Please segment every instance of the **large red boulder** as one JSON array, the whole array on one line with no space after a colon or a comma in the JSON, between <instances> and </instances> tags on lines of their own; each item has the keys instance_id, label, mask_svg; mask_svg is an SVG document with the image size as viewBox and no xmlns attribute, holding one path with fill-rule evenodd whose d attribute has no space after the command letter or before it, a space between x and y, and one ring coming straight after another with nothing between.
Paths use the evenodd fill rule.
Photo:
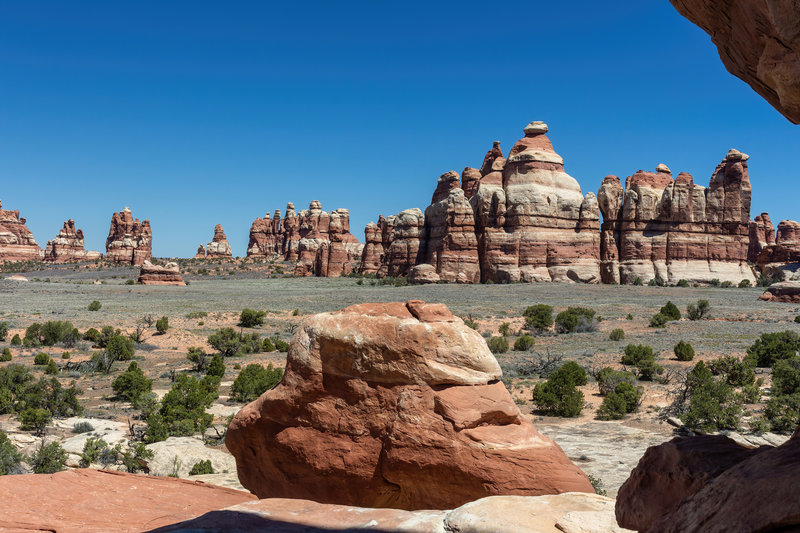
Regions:
<instances>
[{"instance_id":1,"label":"large red boulder","mask_svg":"<svg viewBox=\"0 0 800 533\"><path fill-rule=\"evenodd\" d=\"M174 262L170 262L163 266L154 264L147 260L141 265L140 272L138 279L139 283L145 285L170 285L185 286L186 284L182 278L181 272L178 264Z\"/></svg>"},{"instance_id":2,"label":"large red boulder","mask_svg":"<svg viewBox=\"0 0 800 533\"><path fill-rule=\"evenodd\" d=\"M522 415L500 379L501 371L481 335L467 327L443 305L412 301L405 303L363 304L306 318L291 342L284 379L278 386L241 410L235 417L226 436L226 445L236 459L240 482L260 497L304 498L324 503L407 509L447 509L491 494L536 495L594 491L588 480L555 443L537 432L529 420Z\"/></svg>"}]
</instances>

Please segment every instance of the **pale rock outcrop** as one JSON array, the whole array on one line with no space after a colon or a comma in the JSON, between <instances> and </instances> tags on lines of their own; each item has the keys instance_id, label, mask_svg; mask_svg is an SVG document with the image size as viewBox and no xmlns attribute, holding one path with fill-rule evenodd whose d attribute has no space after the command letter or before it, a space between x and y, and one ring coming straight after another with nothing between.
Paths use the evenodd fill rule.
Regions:
<instances>
[{"instance_id":1,"label":"pale rock outcrop","mask_svg":"<svg viewBox=\"0 0 800 533\"><path fill-rule=\"evenodd\" d=\"M441 279L434 266L424 263L415 266L408 271L407 278L409 284L431 284L440 282Z\"/></svg>"},{"instance_id":2,"label":"pale rock outcrop","mask_svg":"<svg viewBox=\"0 0 800 533\"><path fill-rule=\"evenodd\" d=\"M384 253L383 260L377 274L379 278L390 276L394 277L406 275L412 267L422 262L425 249L425 217L421 210L417 208L404 210L395 216L386 217L386 223L383 229L384 243Z\"/></svg>"},{"instance_id":3,"label":"pale rock outcrop","mask_svg":"<svg viewBox=\"0 0 800 533\"><path fill-rule=\"evenodd\" d=\"M129 264L137 266L152 258L152 232L149 220L140 221L133 218L130 208L126 207L121 211L112 215L109 233L106 242L106 252L105 257L109 262Z\"/></svg>"},{"instance_id":4,"label":"pale rock outcrop","mask_svg":"<svg viewBox=\"0 0 800 533\"><path fill-rule=\"evenodd\" d=\"M198 248L194 257L194 259L204 259L206 255L205 252L205 247L202 243L198 247Z\"/></svg>"},{"instance_id":5,"label":"pale rock outcrop","mask_svg":"<svg viewBox=\"0 0 800 533\"><path fill-rule=\"evenodd\" d=\"M794 124L800 123L800 4L793 0L669 0L681 14L707 32L718 49L720 57L728 71L743 80Z\"/></svg>"},{"instance_id":6,"label":"pale rock outcrop","mask_svg":"<svg viewBox=\"0 0 800 533\"><path fill-rule=\"evenodd\" d=\"M232 250L221 225L217 224L214 229L214 234L211 242L206 245L206 258L228 258L232 257Z\"/></svg>"},{"instance_id":7,"label":"pale rock outcrop","mask_svg":"<svg viewBox=\"0 0 800 533\"><path fill-rule=\"evenodd\" d=\"M796 303L800 303L800 281L781 281L783 282L774 283L768 287L759 299L764 301L775 302Z\"/></svg>"},{"instance_id":8,"label":"pale rock outcrop","mask_svg":"<svg viewBox=\"0 0 800 533\"><path fill-rule=\"evenodd\" d=\"M82 230L75 228L75 223L73 219L66 220L63 226L56 238L48 241L44 253L44 260L51 262L60 263L82 261L94 261L102 258L102 254L94 251L86 251L84 247L84 236Z\"/></svg>"},{"instance_id":9,"label":"pale rock outcrop","mask_svg":"<svg viewBox=\"0 0 800 533\"><path fill-rule=\"evenodd\" d=\"M170 262L163 266L153 264L149 260L145 260L141 266L138 283L145 285L170 285L185 286L186 284L183 280L180 271L179 265L174 262Z\"/></svg>"},{"instance_id":10,"label":"pale rock outcrop","mask_svg":"<svg viewBox=\"0 0 800 533\"><path fill-rule=\"evenodd\" d=\"M247 257L262 257L270 259L284 254L283 229L280 210L276 209L272 218L269 213L265 214L264 218L258 218L252 223L249 236L249 240L247 252Z\"/></svg>"},{"instance_id":11,"label":"pale rock outcrop","mask_svg":"<svg viewBox=\"0 0 800 533\"><path fill-rule=\"evenodd\" d=\"M426 304L419 300L405 303L362 304L305 318L292 340L282 382L237 413L226 435L226 445L236 459L240 483L260 497L303 498L325 503L406 509L448 509L488 495L538 495L568 492L595 492L588 480L555 443L537 432L527 417L523 416L500 380L502 372L482 337L441 304Z\"/></svg>"},{"instance_id":12,"label":"pale rock outcrop","mask_svg":"<svg viewBox=\"0 0 800 533\"><path fill-rule=\"evenodd\" d=\"M33 235L26 225L26 218L19 218L19 210L3 210L0 202L0 262L9 262L38 260L42 258L42 252L35 240Z\"/></svg>"},{"instance_id":13,"label":"pale rock outcrop","mask_svg":"<svg viewBox=\"0 0 800 533\"><path fill-rule=\"evenodd\" d=\"M606 176L597 197L604 221L601 230L601 251L603 279L608 283L631 283L638 278L645 283L657 277L672 284L682 279L692 282L708 282L715 279L737 283L742 280L755 281L754 271L747 263L749 236L750 185L746 161L748 156L732 149L717 167L707 189L694 183L690 174L682 173L674 179L667 165L659 165L655 174L641 170L626 179L624 190L617 176Z\"/></svg>"},{"instance_id":14,"label":"pale rock outcrop","mask_svg":"<svg viewBox=\"0 0 800 533\"><path fill-rule=\"evenodd\" d=\"M350 233L349 214L348 209L337 209L329 213L322 210L320 202L315 200L310 203L308 210L301 211L299 215L299 238L297 250L298 256L294 276L306 276L337 277L351 273L360 264L363 247L356 237Z\"/></svg>"}]
</instances>

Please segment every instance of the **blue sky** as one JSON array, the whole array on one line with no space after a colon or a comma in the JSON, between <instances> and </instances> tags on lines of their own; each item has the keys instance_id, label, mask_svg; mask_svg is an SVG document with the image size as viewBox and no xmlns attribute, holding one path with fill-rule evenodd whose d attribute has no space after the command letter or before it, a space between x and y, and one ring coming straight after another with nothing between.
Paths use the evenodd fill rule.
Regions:
<instances>
[{"instance_id":1,"label":"blue sky","mask_svg":"<svg viewBox=\"0 0 800 533\"><path fill-rule=\"evenodd\" d=\"M506 154L530 120L546 120L554 146L585 192L597 190L605 174L626 176L664 161L674 172L687 171L703 186L730 146L751 154L752 215L769 210L773 220L798 217L796 156L800 131L724 68L708 35L676 13L667 0L596 2L275 2L49 2L33 1L0 3L0 198L5 209L20 209L42 247L70 217L85 231L88 249L103 250L112 212L129 205L137 217L151 219L155 255L187 257L212 237L214 224L222 223L236 255L244 255L251 221L292 201L299 209L318 198L325 209L350 208L352 232L363 241L363 226L379 215L427 205L439 174L478 165L494 140L500 140Z\"/></svg>"}]
</instances>

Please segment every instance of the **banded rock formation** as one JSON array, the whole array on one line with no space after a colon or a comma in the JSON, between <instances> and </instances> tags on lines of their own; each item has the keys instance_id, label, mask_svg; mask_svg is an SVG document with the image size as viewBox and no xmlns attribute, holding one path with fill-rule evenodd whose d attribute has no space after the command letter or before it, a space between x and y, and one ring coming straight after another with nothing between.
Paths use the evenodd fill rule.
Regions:
<instances>
[{"instance_id":1,"label":"banded rock formation","mask_svg":"<svg viewBox=\"0 0 800 533\"><path fill-rule=\"evenodd\" d=\"M106 242L106 259L115 263L131 264L138 266L152 257L152 233L149 220L140 221L133 218L130 208L126 206L122 212L113 213L109 232Z\"/></svg>"},{"instance_id":2,"label":"banded rock formation","mask_svg":"<svg viewBox=\"0 0 800 533\"><path fill-rule=\"evenodd\" d=\"M102 254L94 251L86 251L84 247L84 236L82 230L75 228L75 223L73 219L66 220L63 226L56 238L47 242L44 254L44 261L59 263L78 261L90 261L97 260L102 258Z\"/></svg>"},{"instance_id":3,"label":"banded rock formation","mask_svg":"<svg viewBox=\"0 0 800 533\"><path fill-rule=\"evenodd\" d=\"M291 341L283 381L237 413L226 434L226 445L235 457L240 483L260 497L300 498L325 503L406 509L448 509L488 495L538 495L568 492L594 492L589 481L554 442L538 433L527 417L523 416L500 380L502 372L482 337L441 304L426 304L418 300L405 303L363 304L306 318Z\"/></svg>"},{"instance_id":4,"label":"banded rock formation","mask_svg":"<svg viewBox=\"0 0 800 533\"><path fill-rule=\"evenodd\" d=\"M284 234L281 222L281 212L276 208L273 219L268 212L264 218L258 218L253 221L250 231L247 253L247 257L262 257L270 259L275 257L284 255L285 246L284 243ZM293 209L293 205L289 204ZM287 213L289 208L287 205Z\"/></svg>"},{"instance_id":5,"label":"banded rock formation","mask_svg":"<svg viewBox=\"0 0 800 533\"><path fill-rule=\"evenodd\" d=\"M603 280L608 283L630 283L637 279L647 282L657 277L672 284L682 279L692 282L707 282L714 278L737 283L742 280L755 281L754 273L747 263L750 228L749 212L751 190L746 163L748 156L732 149L714 171L708 188L694 184L691 174L681 173L674 179L667 165L659 165L655 173L640 171L627 178L624 189L616 176L606 176L597 197L604 219L601 230L601 252Z\"/></svg>"},{"instance_id":6,"label":"banded rock formation","mask_svg":"<svg viewBox=\"0 0 800 533\"><path fill-rule=\"evenodd\" d=\"M197 259L204 259L206 254L205 253L205 246L201 243L198 247L198 248L194 257L192 258Z\"/></svg>"},{"instance_id":7,"label":"banded rock formation","mask_svg":"<svg viewBox=\"0 0 800 533\"><path fill-rule=\"evenodd\" d=\"M777 235L772 239L772 243L762 248L755 260L759 269L765 276L784 281L795 281L800 280L800 222L784 220L778 224Z\"/></svg>"},{"instance_id":8,"label":"banded rock formation","mask_svg":"<svg viewBox=\"0 0 800 533\"><path fill-rule=\"evenodd\" d=\"M684 16L707 32L718 49L720 57L727 70L747 83L761 96L793 123L800 124L800 4L793 0L670 0L674 7Z\"/></svg>"},{"instance_id":9,"label":"banded rock formation","mask_svg":"<svg viewBox=\"0 0 800 533\"><path fill-rule=\"evenodd\" d=\"M232 251L221 224L217 224L214 229L214 235L211 242L207 243L205 258L228 258L232 257Z\"/></svg>"},{"instance_id":10,"label":"banded rock formation","mask_svg":"<svg viewBox=\"0 0 800 533\"><path fill-rule=\"evenodd\" d=\"M174 262L170 262L163 266L153 264L149 260L145 260L141 267L138 282L144 285L170 285L185 286L186 284L183 280L180 271L179 265Z\"/></svg>"},{"instance_id":11,"label":"banded rock formation","mask_svg":"<svg viewBox=\"0 0 800 533\"><path fill-rule=\"evenodd\" d=\"M12 262L21 261L38 260L42 258L42 252L35 240L31 231L26 227L26 218L19 218L19 210L3 210L0 202L0 262Z\"/></svg>"},{"instance_id":12,"label":"banded rock formation","mask_svg":"<svg viewBox=\"0 0 800 533\"><path fill-rule=\"evenodd\" d=\"M757 262L758 257L762 250L767 247L775 244L775 228L772 223L768 213L762 213L756 216L749 226L749 234L748 261L753 263Z\"/></svg>"}]
</instances>

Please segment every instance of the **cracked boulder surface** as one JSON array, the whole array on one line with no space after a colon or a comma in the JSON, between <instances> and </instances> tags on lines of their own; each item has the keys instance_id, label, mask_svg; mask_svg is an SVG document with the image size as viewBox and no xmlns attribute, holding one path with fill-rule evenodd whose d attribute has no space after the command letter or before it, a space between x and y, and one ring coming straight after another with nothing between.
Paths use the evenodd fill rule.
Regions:
<instances>
[{"instance_id":1,"label":"cracked boulder surface","mask_svg":"<svg viewBox=\"0 0 800 533\"><path fill-rule=\"evenodd\" d=\"M594 491L586 475L571 462L555 442L537 432L531 422L523 416L500 380L502 372L482 337L442 305L418 301L362 304L305 318L291 342L283 382L240 411L231 423L225 443L236 459L238 475L243 485L261 498L302 498L324 503L405 509L450 509L488 495L538 495Z\"/></svg>"}]
</instances>

